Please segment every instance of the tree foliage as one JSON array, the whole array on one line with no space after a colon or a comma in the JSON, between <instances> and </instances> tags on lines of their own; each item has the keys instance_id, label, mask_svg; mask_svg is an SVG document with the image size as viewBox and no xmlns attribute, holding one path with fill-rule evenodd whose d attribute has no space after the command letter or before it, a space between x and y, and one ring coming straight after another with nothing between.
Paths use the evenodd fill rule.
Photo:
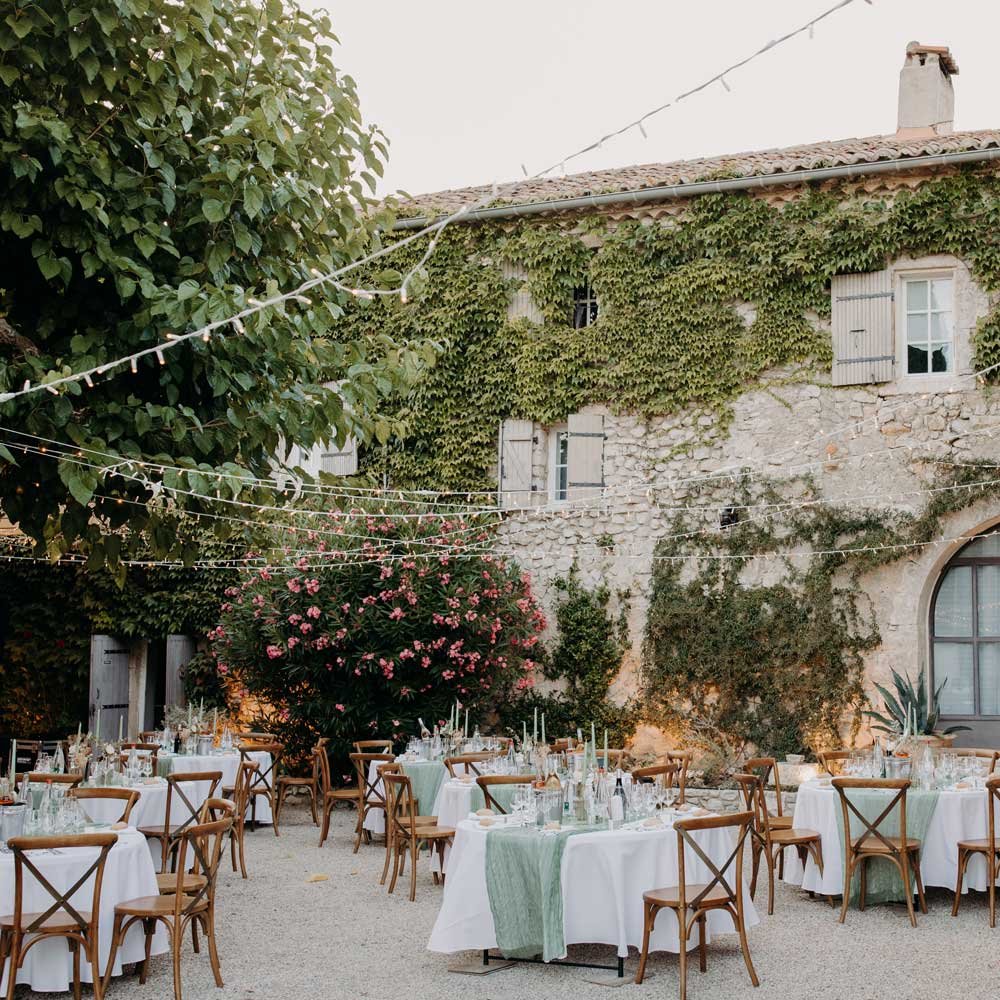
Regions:
<instances>
[{"instance_id":1,"label":"tree foliage","mask_svg":"<svg viewBox=\"0 0 1000 1000\"><path fill-rule=\"evenodd\" d=\"M0 18L0 286L0 389L12 389L96 366L232 314L256 299L294 289L318 271L327 273L370 247L387 218L370 200L387 150L380 133L362 122L354 81L334 66L330 20L281 0L10 0ZM394 423L378 415L385 397L413 380L430 354L366 327L345 338L339 326L344 296L320 285L306 301L269 309L204 343L199 338L109 377L11 401L0 409L2 424L79 447L84 464L22 454L0 433L0 501L7 516L56 555L83 538L97 562L117 561L123 540L106 529L126 524L143 530L155 550L191 558L190 544L131 501L149 499L147 486L111 470L121 459L166 461L194 471L165 476L166 485L239 491L239 480L218 480L205 473L266 472L282 440L309 446L320 440L390 433ZM201 502L182 495L181 503L197 509Z\"/></svg>"}]
</instances>

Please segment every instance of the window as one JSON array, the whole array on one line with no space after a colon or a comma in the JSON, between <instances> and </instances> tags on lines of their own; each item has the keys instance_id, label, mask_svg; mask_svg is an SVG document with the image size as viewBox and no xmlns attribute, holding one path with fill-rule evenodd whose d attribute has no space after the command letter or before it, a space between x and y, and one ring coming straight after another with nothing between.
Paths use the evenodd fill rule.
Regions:
<instances>
[{"instance_id":1,"label":"window","mask_svg":"<svg viewBox=\"0 0 1000 1000\"><path fill-rule=\"evenodd\" d=\"M573 326L577 329L582 329L590 325L597 319L598 311L598 304L596 295L588 279L585 285L575 289L573 295Z\"/></svg>"},{"instance_id":2,"label":"window","mask_svg":"<svg viewBox=\"0 0 1000 1000\"><path fill-rule=\"evenodd\" d=\"M940 696L941 716L963 718L1000 717L1000 533L994 533L970 543L958 552L943 572L931 605L932 683L935 687L948 680Z\"/></svg>"},{"instance_id":3,"label":"window","mask_svg":"<svg viewBox=\"0 0 1000 1000\"><path fill-rule=\"evenodd\" d=\"M955 371L953 324L953 282L950 276L907 277L903 282L903 303L906 344L906 375L946 374Z\"/></svg>"},{"instance_id":4,"label":"window","mask_svg":"<svg viewBox=\"0 0 1000 1000\"><path fill-rule=\"evenodd\" d=\"M568 469L569 447L569 434L567 426L551 429L550 467L551 471L551 499L564 502L568 497Z\"/></svg>"}]
</instances>

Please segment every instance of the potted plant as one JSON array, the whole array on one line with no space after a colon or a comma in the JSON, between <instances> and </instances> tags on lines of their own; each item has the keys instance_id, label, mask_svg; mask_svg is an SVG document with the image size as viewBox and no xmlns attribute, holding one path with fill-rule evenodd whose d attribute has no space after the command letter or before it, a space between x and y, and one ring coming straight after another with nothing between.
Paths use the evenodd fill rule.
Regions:
<instances>
[{"instance_id":1,"label":"potted plant","mask_svg":"<svg viewBox=\"0 0 1000 1000\"><path fill-rule=\"evenodd\" d=\"M969 726L957 725L938 731L939 709L938 705L940 694L947 682L946 677L932 694L927 690L922 672L915 689L911 680L892 669L892 676L895 695L881 685L874 684L883 699L883 712L867 711L863 713L879 724L871 726L873 730L896 736L905 735L937 747L951 747L956 733L970 730Z\"/></svg>"}]
</instances>

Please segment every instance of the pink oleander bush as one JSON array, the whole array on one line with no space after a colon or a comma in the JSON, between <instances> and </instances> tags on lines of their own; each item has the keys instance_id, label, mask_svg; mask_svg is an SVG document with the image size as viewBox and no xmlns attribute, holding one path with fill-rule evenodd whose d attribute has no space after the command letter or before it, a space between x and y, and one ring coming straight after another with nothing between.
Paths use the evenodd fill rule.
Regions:
<instances>
[{"instance_id":1,"label":"pink oleander bush","mask_svg":"<svg viewBox=\"0 0 1000 1000\"><path fill-rule=\"evenodd\" d=\"M446 720L456 700L469 709L472 725L533 683L538 637L546 624L527 579L512 562L484 550L490 532L470 519L429 514L403 521L379 517L378 512L334 512L307 534L309 554L294 553L279 566L257 567L226 592L217 627L208 634L217 670L238 696L266 705L261 722L279 735L293 758L303 759L319 735L329 737L335 778L348 774L347 757L355 740L386 736L398 741L417 733L419 717L430 727Z\"/></svg>"}]
</instances>

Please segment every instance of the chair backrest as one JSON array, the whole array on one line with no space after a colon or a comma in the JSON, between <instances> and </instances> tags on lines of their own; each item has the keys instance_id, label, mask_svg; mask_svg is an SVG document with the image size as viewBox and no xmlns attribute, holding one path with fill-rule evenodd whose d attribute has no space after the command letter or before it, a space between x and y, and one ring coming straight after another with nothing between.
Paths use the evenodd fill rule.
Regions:
<instances>
[{"instance_id":1,"label":"chair backrest","mask_svg":"<svg viewBox=\"0 0 1000 1000\"><path fill-rule=\"evenodd\" d=\"M140 757L148 756L151 760L152 768L154 775L157 769L158 753L160 749L159 744L144 742L127 742L121 744L118 762L118 769L122 771L127 764L131 750L135 750Z\"/></svg>"},{"instance_id":2,"label":"chair backrest","mask_svg":"<svg viewBox=\"0 0 1000 1000\"><path fill-rule=\"evenodd\" d=\"M686 785L689 768L693 754L691 750L675 749L667 750L664 756L664 762L677 764L678 770L678 804L686 804Z\"/></svg>"},{"instance_id":3,"label":"chair backrest","mask_svg":"<svg viewBox=\"0 0 1000 1000\"><path fill-rule=\"evenodd\" d=\"M686 919L683 915L687 908L698 909L705 898L716 888L720 889L726 896L730 904L736 908L738 928L742 926L743 908L743 887L742 870L745 841L753 821L752 812L745 812L673 821L677 836L678 866L679 919ZM725 862L720 866L705 852L693 834L701 830L731 828L736 830L735 846ZM694 897L688 900L685 859L686 847L708 868L711 876ZM735 860L735 876L731 880L726 873Z\"/></svg>"},{"instance_id":4,"label":"chair backrest","mask_svg":"<svg viewBox=\"0 0 1000 1000\"><path fill-rule=\"evenodd\" d=\"M252 777L250 792L251 796L257 794L273 795L276 777L283 757L284 745L278 742L241 744L239 750L242 762L252 760L249 754L266 752L270 754L271 759L269 763L258 762L259 766L256 773Z\"/></svg>"},{"instance_id":5,"label":"chair backrest","mask_svg":"<svg viewBox=\"0 0 1000 1000\"><path fill-rule=\"evenodd\" d=\"M491 795L490 786L517 784L532 784L535 778L530 775L484 775L476 778L477 784L483 792L486 807L497 811L502 814L506 813L506 809Z\"/></svg>"},{"instance_id":6,"label":"chair backrest","mask_svg":"<svg viewBox=\"0 0 1000 1000\"><path fill-rule=\"evenodd\" d=\"M831 776L836 776L840 773L843 762L849 758L855 751L848 749L840 750L822 751L817 755L820 764L827 773Z\"/></svg>"},{"instance_id":7,"label":"chair backrest","mask_svg":"<svg viewBox=\"0 0 1000 1000\"><path fill-rule=\"evenodd\" d=\"M73 787L68 791L68 795L82 802L93 800L117 800L124 803L122 814L118 817L117 822L128 823L133 809L140 797L140 791L132 789L105 787L94 788L82 787ZM93 821L85 806L81 806L85 814Z\"/></svg>"},{"instance_id":8,"label":"chair backrest","mask_svg":"<svg viewBox=\"0 0 1000 1000\"><path fill-rule=\"evenodd\" d=\"M256 761L248 760L241 760L238 768L233 791L233 800L235 804L235 813L234 824L238 829L242 830L250 798L250 790L252 786L254 776L259 766Z\"/></svg>"},{"instance_id":9,"label":"chair backrest","mask_svg":"<svg viewBox=\"0 0 1000 1000\"><path fill-rule=\"evenodd\" d=\"M872 837L891 853L898 853L887 835L881 832L880 827L890 816L897 804L899 805L899 829L898 836L904 844L907 836L906 811L906 796L911 784L910 779L879 779L834 777L832 784L839 794L842 811L846 853L849 858L852 853L866 851L865 845ZM858 789L873 789L896 793L889 798L886 806L874 821L868 820L849 798L848 791ZM865 829L858 838L852 837L850 819L853 813Z\"/></svg>"},{"instance_id":10,"label":"chair backrest","mask_svg":"<svg viewBox=\"0 0 1000 1000\"><path fill-rule=\"evenodd\" d=\"M596 755L598 766L603 762L606 769L617 768L621 768L623 759L626 755L626 750L619 748L609 748L607 752L607 760L604 760L604 749L599 747L596 751Z\"/></svg>"},{"instance_id":11,"label":"chair backrest","mask_svg":"<svg viewBox=\"0 0 1000 1000\"><path fill-rule=\"evenodd\" d=\"M774 785L776 801L776 816L783 816L782 792L777 764L775 757L755 757L745 761L743 767L744 773L752 773L761 778L762 785L766 792L769 781ZM766 794L764 795L764 803L766 809Z\"/></svg>"},{"instance_id":12,"label":"chair backrest","mask_svg":"<svg viewBox=\"0 0 1000 1000\"><path fill-rule=\"evenodd\" d=\"M415 836L416 824L416 805L409 777L401 772L380 768L379 772L386 795L386 836L390 838L401 832L406 837L411 838Z\"/></svg>"},{"instance_id":13,"label":"chair backrest","mask_svg":"<svg viewBox=\"0 0 1000 1000\"><path fill-rule=\"evenodd\" d=\"M673 788L679 771L678 765L674 763L667 763L632 769L631 773L633 780L637 782L658 784L667 789Z\"/></svg>"},{"instance_id":14,"label":"chair backrest","mask_svg":"<svg viewBox=\"0 0 1000 1000\"><path fill-rule=\"evenodd\" d=\"M377 753L384 754L391 753L393 746L393 741L390 739L368 739L355 741L353 745L356 753Z\"/></svg>"},{"instance_id":15,"label":"chair backrest","mask_svg":"<svg viewBox=\"0 0 1000 1000\"><path fill-rule=\"evenodd\" d=\"M277 739L274 734L267 732L246 731L235 733L234 738L239 742L273 742Z\"/></svg>"},{"instance_id":16,"label":"chair backrest","mask_svg":"<svg viewBox=\"0 0 1000 1000\"><path fill-rule=\"evenodd\" d=\"M199 822L201 805L193 801L191 796L196 793L196 784L208 781L209 787L206 798L213 798L222 779L222 771L210 772L175 772L166 777L167 791L164 820L164 834L177 839L188 827ZM175 823L173 806L176 798L184 806L183 819L180 823Z\"/></svg>"},{"instance_id":17,"label":"chair backrest","mask_svg":"<svg viewBox=\"0 0 1000 1000\"><path fill-rule=\"evenodd\" d=\"M551 746L552 751L556 753L567 751L570 747L572 742L572 738L560 738L552 741Z\"/></svg>"},{"instance_id":18,"label":"chair backrest","mask_svg":"<svg viewBox=\"0 0 1000 1000\"><path fill-rule=\"evenodd\" d=\"M988 837L990 846L995 856L997 848L996 812L1000 805L1000 775L988 777L985 783L988 820Z\"/></svg>"},{"instance_id":19,"label":"chair backrest","mask_svg":"<svg viewBox=\"0 0 1000 1000\"><path fill-rule=\"evenodd\" d=\"M764 784L762 779L758 774L744 773L737 773L732 776L739 787L746 811L753 815L751 834L756 842L770 845L770 815L766 807Z\"/></svg>"},{"instance_id":20,"label":"chair backrest","mask_svg":"<svg viewBox=\"0 0 1000 1000\"><path fill-rule=\"evenodd\" d=\"M65 915L75 924L78 931L89 931L96 928L96 923L99 918L101 889L107 855L118 839L115 833L66 835L38 837L19 837L10 839L6 845L14 854L15 880L14 925L24 933L31 934L42 928L51 917ZM35 865L29 856L32 851L52 851L72 848L97 848L99 852L97 856L66 892L56 889ZM26 871L53 901L44 910L41 904L32 903L33 920L26 926L22 926L25 874ZM73 895L94 875L93 896L89 907L90 921L84 919L79 909L72 902Z\"/></svg>"},{"instance_id":21,"label":"chair backrest","mask_svg":"<svg viewBox=\"0 0 1000 1000\"><path fill-rule=\"evenodd\" d=\"M236 804L234 800L221 797L212 797L205 800L200 810L199 823L213 822L224 817L235 817L236 809Z\"/></svg>"},{"instance_id":22,"label":"chair backrest","mask_svg":"<svg viewBox=\"0 0 1000 1000\"><path fill-rule=\"evenodd\" d=\"M83 776L79 774L61 774L46 772L29 772L26 777L30 784L43 784L48 783L64 785L68 786L72 788L80 784L83 780Z\"/></svg>"},{"instance_id":23,"label":"chair backrest","mask_svg":"<svg viewBox=\"0 0 1000 1000\"><path fill-rule=\"evenodd\" d=\"M149 730L147 731L141 731L139 734L140 740L146 743L154 743L158 735L157 731L153 730Z\"/></svg>"},{"instance_id":24,"label":"chair backrest","mask_svg":"<svg viewBox=\"0 0 1000 1000\"><path fill-rule=\"evenodd\" d=\"M495 758L495 753L471 753L445 758L443 763L451 776L456 778L456 766L460 769L463 774L474 774L478 776L480 772L475 764Z\"/></svg>"},{"instance_id":25,"label":"chair backrest","mask_svg":"<svg viewBox=\"0 0 1000 1000\"><path fill-rule=\"evenodd\" d=\"M372 781L369 776L370 766L373 761L378 764L391 763L396 759L391 753L373 753L357 752L349 755L355 769L362 811L364 815L370 808L386 808L386 801L383 792L378 786L378 779Z\"/></svg>"},{"instance_id":26,"label":"chair backrest","mask_svg":"<svg viewBox=\"0 0 1000 1000\"><path fill-rule=\"evenodd\" d=\"M234 825L232 813L217 820L196 824L185 829L180 836L176 872L174 911L175 921L192 911L204 900L213 901L224 837ZM184 891L184 876L189 871L202 874L206 882L196 890ZM212 800L232 807L230 800ZM175 934L180 932L179 925L175 925Z\"/></svg>"}]
</instances>

